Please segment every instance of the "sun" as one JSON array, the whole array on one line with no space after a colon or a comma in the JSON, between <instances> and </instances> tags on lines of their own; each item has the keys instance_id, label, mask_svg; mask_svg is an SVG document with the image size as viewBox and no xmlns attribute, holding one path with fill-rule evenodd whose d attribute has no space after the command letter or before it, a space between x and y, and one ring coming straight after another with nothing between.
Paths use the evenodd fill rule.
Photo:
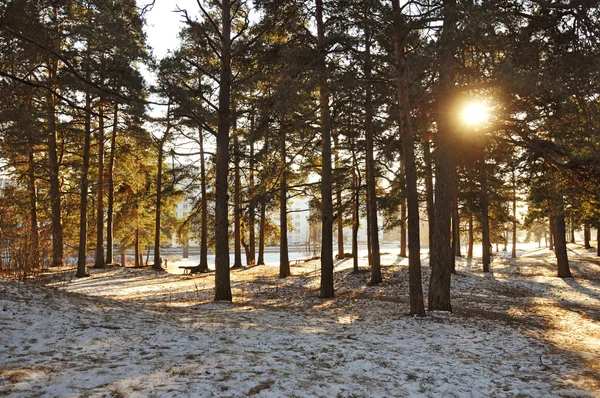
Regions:
<instances>
[{"instance_id":1,"label":"sun","mask_svg":"<svg viewBox=\"0 0 600 398\"><path fill-rule=\"evenodd\" d=\"M462 112L462 117L465 122L470 125L480 125L488 119L489 115L489 109L485 104L480 102L471 103L466 106Z\"/></svg>"}]
</instances>

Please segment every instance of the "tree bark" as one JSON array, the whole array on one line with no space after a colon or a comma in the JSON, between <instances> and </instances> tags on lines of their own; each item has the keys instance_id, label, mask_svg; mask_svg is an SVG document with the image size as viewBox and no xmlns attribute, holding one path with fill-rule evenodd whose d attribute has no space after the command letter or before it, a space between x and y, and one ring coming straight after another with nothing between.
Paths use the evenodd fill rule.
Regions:
<instances>
[{"instance_id":1,"label":"tree bark","mask_svg":"<svg viewBox=\"0 0 600 398\"><path fill-rule=\"evenodd\" d=\"M569 222L570 241L571 244L575 244L576 243L575 236L575 224L572 217L570 217Z\"/></svg>"},{"instance_id":2,"label":"tree bark","mask_svg":"<svg viewBox=\"0 0 600 398\"><path fill-rule=\"evenodd\" d=\"M37 211L37 197L36 186L35 167L33 146L30 142L28 149L28 182L29 202L30 224L30 229L31 251L30 256L32 269L38 269L41 260L39 246L39 235Z\"/></svg>"},{"instance_id":3,"label":"tree bark","mask_svg":"<svg viewBox=\"0 0 600 398\"><path fill-rule=\"evenodd\" d=\"M201 226L200 249L199 272L208 272L208 243L207 239L208 219L208 205L206 185L206 173L205 166L204 147L202 130L199 126L200 164L201 182Z\"/></svg>"},{"instance_id":4,"label":"tree bark","mask_svg":"<svg viewBox=\"0 0 600 398\"><path fill-rule=\"evenodd\" d=\"M379 231L377 216L376 175L375 176L374 143L373 108L372 99L373 95L372 88L372 84L371 35L370 28L365 28L365 53L364 70L366 83L365 104L365 122L366 144L366 168L367 172L366 179L368 210L368 217L369 221L368 226L370 234L371 252L371 277L369 284L374 285L382 282L382 276L380 258Z\"/></svg>"},{"instance_id":5,"label":"tree bark","mask_svg":"<svg viewBox=\"0 0 600 398\"><path fill-rule=\"evenodd\" d=\"M454 142L454 132L456 128L453 124L451 111L453 107L452 92L454 81L453 63L454 59L456 20L456 0L443 0L444 23L441 37L440 70L439 74L441 99L437 105L437 122L438 126L436 152L435 160L436 164L435 209L435 223L430 254L430 261L432 269L429 288L429 310L451 311L450 286L453 254L451 244L451 213Z\"/></svg>"},{"instance_id":6,"label":"tree bark","mask_svg":"<svg viewBox=\"0 0 600 398\"><path fill-rule=\"evenodd\" d=\"M63 233L61 213L61 197L59 175L59 164L57 146L56 109L55 97L52 93L47 93L47 112L48 124L47 128L48 144L48 155L50 175L49 176L49 193L51 205L52 252L52 267L63 266ZM54 73L50 73L52 77Z\"/></svg>"},{"instance_id":7,"label":"tree bark","mask_svg":"<svg viewBox=\"0 0 600 398\"><path fill-rule=\"evenodd\" d=\"M280 257L279 278L285 278L291 275L289 260L288 248L287 213L287 154L285 137L282 133L281 139L280 150L281 175L280 182L280 251Z\"/></svg>"},{"instance_id":8,"label":"tree bark","mask_svg":"<svg viewBox=\"0 0 600 398\"><path fill-rule=\"evenodd\" d=\"M162 189L162 166L164 154L164 142L162 139L159 144L158 159L158 166L156 187L155 218L154 245L154 258L153 269L158 270L162 270L162 260L160 256L161 220Z\"/></svg>"},{"instance_id":9,"label":"tree bark","mask_svg":"<svg viewBox=\"0 0 600 398\"><path fill-rule=\"evenodd\" d=\"M513 194L512 207L512 214L513 218L512 223L512 245L511 258L517 258L516 252L517 236L517 208L516 177L516 173L513 168L512 175Z\"/></svg>"},{"instance_id":10,"label":"tree bark","mask_svg":"<svg viewBox=\"0 0 600 398\"><path fill-rule=\"evenodd\" d=\"M88 175L90 160L91 134L91 95L88 90L86 93L86 111L84 117L84 136L83 159L81 174L80 212L79 233L78 262L76 276L81 277L89 276L86 265L87 247L87 221L88 181Z\"/></svg>"},{"instance_id":11,"label":"tree bark","mask_svg":"<svg viewBox=\"0 0 600 398\"><path fill-rule=\"evenodd\" d=\"M432 162L430 148L430 142L428 137L424 137L423 141L425 172L425 181L426 203L426 210L428 217L428 245L431 251L432 234L435 227L434 216L434 198L433 177Z\"/></svg>"},{"instance_id":12,"label":"tree bark","mask_svg":"<svg viewBox=\"0 0 600 398\"><path fill-rule=\"evenodd\" d=\"M337 242L337 247L338 253L336 256L336 258L344 260L344 241L343 228L342 191L341 184L338 180L336 187L336 205L338 210L335 218L336 222ZM339 159L339 134L336 133L332 135L333 142L334 146L334 163L336 168L340 168Z\"/></svg>"},{"instance_id":13,"label":"tree bark","mask_svg":"<svg viewBox=\"0 0 600 398\"><path fill-rule=\"evenodd\" d=\"M394 15L395 29L395 52L397 71L397 94L400 107L400 114L403 154L405 170L408 217L409 251L409 289L410 315L425 316L421 276L419 215L418 202L417 173L414 152L414 142L412 124L410 114L411 109L408 94L408 89L406 75L406 65L404 55L405 39L410 31L402 26L399 0L392 0L392 7Z\"/></svg>"},{"instance_id":14,"label":"tree bark","mask_svg":"<svg viewBox=\"0 0 600 398\"><path fill-rule=\"evenodd\" d=\"M242 217L241 200L241 184L239 163L240 163L238 138L236 132L233 138L234 162L234 263L232 268L237 269L242 268L241 249L241 221ZM234 121L234 131L236 130Z\"/></svg>"},{"instance_id":15,"label":"tree bark","mask_svg":"<svg viewBox=\"0 0 600 398\"><path fill-rule=\"evenodd\" d=\"M254 178L255 157L254 150L254 141L252 137L250 139L249 180L249 189L251 197L249 201L248 212L249 245L249 249L247 255L247 265L254 265L256 262L256 253L255 244L256 239L255 235L256 213L256 205L254 187L255 183ZM252 114L250 122L250 130L252 135L254 128L254 115Z\"/></svg>"},{"instance_id":16,"label":"tree bark","mask_svg":"<svg viewBox=\"0 0 600 398\"><path fill-rule=\"evenodd\" d=\"M403 201L400 208L400 215L401 219L400 230L400 256L405 258L409 256L407 256L407 231L406 206L405 201Z\"/></svg>"},{"instance_id":17,"label":"tree bark","mask_svg":"<svg viewBox=\"0 0 600 398\"><path fill-rule=\"evenodd\" d=\"M100 102L98 124L99 122L98 135L98 169L97 192L97 196L96 245L96 255L94 268L105 268L104 247L104 203L103 199L104 177L104 119L103 104Z\"/></svg>"},{"instance_id":18,"label":"tree bark","mask_svg":"<svg viewBox=\"0 0 600 398\"><path fill-rule=\"evenodd\" d=\"M461 251L460 238L460 219L458 201L458 180L457 171L455 166L453 166L454 171L453 176L453 186L452 209L452 240L453 252L454 254L453 259L452 272L455 273L456 272L455 265L455 257L462 257Z\"/></svg>"},{"instance_id":19,"label":"tree bark","mask_svg":"<svg viewBox=\"0 0 600 398\"><path fill-rule=\"evenodd\" d=\"M323 0L315 0L317 29L318 57L319 89L319 96L321 123L322 164L321 177L321 195L322 231L321 254L321 271L320 298L330 298L334 297L333 265L333 243L332 238L333 230L332 177L331 140L329 102L329 89L327 80L326 49L323 13Z\"/></svg>"},{"instance_id":20,"label":"tree bark","mask_svg":"<svg viewBox=\"0 0 600 398\"><path fill-rule=\"evenodd\" d=\"M480 183L480 196L481 218L482 240L482 260L483 272L490 272L490 240L489 225L488 206L487 177L485 163L485 159L483 139L480 148L480 171L479 175Z\"/></svg>"},{"instance_id":21,"label":"tree bark","mask_svg":"<svg viewBox=\"0 0 600 398\"><path fill-rule=\"evenodd\" d=\"M139 267L143 266L143 262L141 260L141 256L139 236L139 228L135 228L134 239L134 253L135 259L134 263L135 267Z\"/></svg>"},{"instance_id":22,"label":"tree bark","mask_svg":"<svg viewBox=\"0 0 600 398\"><path fill-rule=\"evenodd\" d=\"M107 209L107 249L106 260L110 263L114 263L113 223L114 211L114 166L116 151L116 139L118 131L118 103L115 102L113 120L113 127L111 137L108 171L107 178L108 176Z\"/></svg>"},{"instance_id":23,"label":"tree bark","mask_svg":"<svg viewBox=\"0 0 600 398\"><path fill-rule=\"evenodd\" d=\"M469 214L468 236L468 245L467 256L470 260L471 259L473 258L474 236L474 216L472 211L470 211Z\"/></svg>"},{"instance_id":24,"label":"tree bark","mask_svg":"<svg viewBox=\"0 0 600 398\"><path fill-rule=\"evenodd\" d=\"M352 246L353 268L354 273L359 273L358 252L358 234L360 223L360 198L361 176L357 159L354 138L351 139L353 166L354 171L353 172L353 208L352 219L353 223L352 230Z\"/></svg>"},{"instance_id":25,"label":"tree bark","mask_svg":"<svg viewBox=\"0 0 600 398\"><path fill-rule=\"evenodd\" d=\"M228 207L228 183L230 118L231 94L231 4L230 0L222 0L221 4L222 10L221 61L220 65L218 127L216 147L216 185L215 226L216 249L215 260L215 300L232 301L229 262Z\"/></svg>"},{"instance_id":26,"label":"tree bark","mask_svg":"<svg viewBox=\"0 0 600 398\"><path fill-rule=\"evenodd\" d=\"M590 243L591 237L591 231L590 226L587 222L585 223L584 224L584 245L585 249L590 249L591 247Z\"/></svg>"},{"instance_id":27,"label":"tree bark","mask_svg":"<svg viewBox=\"0 0 600 398\"><path fill-rule=\"evenodd\" d=\"M549 216L549 241L550 241L549 245L549 249L553 251L555 250L555 224L554 224L552 216Z\"/></svg>"},{"instance_id":28,"label":"tree bark","mask_svg":"<svg viewBox=\"0 0 600 398\"><path fill-rule=\"evenodd\" d=\"M265 243L266 211L266 199L264 195L262 195L260 203L260 214L259 237L259 247L258 254L257 265L264 265L264 251Z\"/></svg>"},{"instance_id":29,"label":"tree bark","mask_svg":"<svg viewBox=\"0 0 600 398\"><path fill-rule=\"evenodd\" d=\"M572 277L570 270L567 251L566 240L566 231L563 206L561 198L557 214L553 216L553 220L555 233L554 237L555 241L555 252L557 260L557 276L560 278Z\"/></svg>"}]
</instances>

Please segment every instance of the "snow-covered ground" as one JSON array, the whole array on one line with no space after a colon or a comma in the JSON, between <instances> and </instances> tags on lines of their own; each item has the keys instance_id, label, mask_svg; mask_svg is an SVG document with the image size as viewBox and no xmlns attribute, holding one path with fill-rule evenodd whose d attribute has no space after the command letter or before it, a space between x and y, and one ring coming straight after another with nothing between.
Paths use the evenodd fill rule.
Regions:
<instances>
[{"instance_id":1,"label":"snow-covered ground","mask_svg":"<svg viewBox=\"0 0 600 398\"><path fill-rule=\"evenodd\" d=\"M233 303L212 302L214 273L187 276L158 273L151 270L115 267L93 272L91 278L73 279L68 271L48 280L55 288L0 280L0 394L18 397L43 396L190 397L431 397L600 396L600 262L592 253L571 245L573 279L555 279L552 255L545 249L520 252L518 261L497 255L492 265L494 272L484 276L479 261L458 260L458 273L452 281L454 314L435 312L422 319L408 317L408 280L405 260L392 251L382 256L384 282L378 286L367 286L368 272L351 274L352 260L336 262L336 299L318 299L319 277L318 262L306 262L292 268L293 277L279 280L277 266L269 265L232 271ZM423 267L423 285L426 293L430 269Z\"/></svg>"}]
</instances>

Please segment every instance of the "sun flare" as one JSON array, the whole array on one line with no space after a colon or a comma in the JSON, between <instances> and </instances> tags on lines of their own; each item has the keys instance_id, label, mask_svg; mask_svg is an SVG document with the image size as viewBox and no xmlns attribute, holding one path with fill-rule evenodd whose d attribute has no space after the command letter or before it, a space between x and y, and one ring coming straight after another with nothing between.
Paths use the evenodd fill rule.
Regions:
<instances>
[{"instance_id":1,"label":"sun flare","mask_svg":"<svg viewBox=\"0 0 600 398\"><path fill-rule=\"evenodd\" d=\"M472 103L467 105L464 109L462 113L462 117L464 121L468 124L473 125L477 125L481 124L487 120L489 116L489 111L487 106L483 103Z\"/></svg>"}]
</instances>

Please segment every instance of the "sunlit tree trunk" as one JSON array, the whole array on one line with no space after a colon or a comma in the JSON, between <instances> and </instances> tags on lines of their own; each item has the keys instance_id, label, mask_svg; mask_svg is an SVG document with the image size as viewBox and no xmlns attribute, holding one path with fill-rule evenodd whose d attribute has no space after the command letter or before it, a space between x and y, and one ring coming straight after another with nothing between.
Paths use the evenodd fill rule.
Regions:
<instances>
[{"instance_id":1,"label":"sunlit tree trunk","mask_svg":"<svg viewBox=\"0 0 600 398\"><path fill-rule=\"evenodd\" d=\"M549 229L549 249L554 251L555 249L555 224L554 224L552 216L549 216L549 223L548 221Z\"/></svg>"},{"instance_id":2,"label":"sunlit tree trunk","mask_svg":"<svg viewBox=\"0 0 600 398\"><path fill-rule=\"evenodd\" d=\"M37 209L37 199L34 154L33 145L30 144L28 148L28 184L29 202L30 224L30 237L31 251L30 255L31 261L31 266L35 269L37 269L40 263L39 236Z\"/></svg>"},{"instance_id":3,"label":"sunlit tree trunk","mask_svg":"<svg viewBox=\"0 0 600 398\"><path fill-rule=\"evenodd\" d=\"M590 249L591 247L590 243L591 237L591 232L590 225L586 222L584 225L584 245L585 249Z\"/></svg>"},{"instance_id":4,"label":"sunlit tree trunk","mask_svg":"<svg viewBox=\"0 0 600 398\"><path fill-rule=\"evenodd\" d=\"M259 236L259 247L258 254L257 265L264 265L264 255L265 239L266 215L266 199L264 195L262 195L260 203L260 213Z\"/></svg>"},{"instance_id":5,"label":"sunlit tree trunk","mask_svg":"<svg viewBox=\"0 0 600 398\"><path fill-rule=\"evenodd\" d=\"M230 111L231 87L231 4L230 0L221 0L221 21L222 25L221 32L221 50L219 87L218 126L216 148L216 181L215 228L216 251L215 258L215 300L232 301L229 261L228 206L228 178L229 156L229 137L231 110Z\"/></svg>"},{"instance_id":6,"label":"sunlit tree trunk","mask_svg":"<svg viewBox=\"0 0 600 398\"><path fill-rule=\"evenodd\" d=\"M285 136L283 133L281 137L280 152L281 175L280 182L280 251L280 259L279 278L285 278L291 275L289 260L288 248L287 213L287 154Z\"/></svg>"},{"instance_id":7,"label":"sunlit tree trunk","mask_svg":"<svg viewBox=\"0 0 600 398\"><path fill-rule=\"evenodd\" d=\"M49 193L51 205L52 252L52 265L54 267L63 265L63 233L61 211L61 199L59 175L59 162L57 146L56 110L55 97L53 93L48 93L46 98L47 102L47 115L48 123L47 128L49 168L50 172L49 179ZM87 272L82 272L78 276L84 276ZM50 79L52 79L54 74L50 72Z\"/></svg>"},{"instance_id":8,"label":"sunlit tree trunk","mask_svg":"<svg viewBox=\"0 0 600 398\"><path fill-rule=\"evenodd\" d=\"M490 242L489 225L488 206L487 177L485 163L484 146L482 142L480 149L480 171L479 169L480 189L481 225L482 233L482 258L483 272L490 272Z\"/></svg>"},{"instance_id":9,"label":"sunlit tree trunk","mask_svg":"<svg viewBox=\"0 0 600 398\"><path fill-rule=\"evenodd\" d=\"M561 278L572 277L570 270L567 251L566 240L566 231L563 206L561 197L560 203L558 207L558 212L553 217L554 228L555 232L554 236L555 244L555 250L557 261L557 267L558 269L557 276Z\"/></svg>"},{"instance_id":10,"label":"sunlit tree trunk","mask_svg":"<svg viewBox=\"0 0 600 398\"><path fill-rule=\"evenodd\" d=\"M83 159L81 174L80 212L79 235L78 261L76 277L84 277L88 276L86 263L87 251L87 212L88 190L88 175L90 160L91 134L91 95L88 90L85 97L86 99L86 110L84 118L84 136Z\"/></svg>"},{"instance_id":11,"label":"sunlit tree trunk","mask_svg":"<svg viewBox=\"0 0 600 398\"><path fill-rule=\"evenodd\" d=\"M516 172L513 168L512 173L513 196L512 205L512 214L513 218L512 223L512 245L511 258L516 258L517 230L517 203L516 180Z\"/></svg>"},{"instance_id":12,"label":"sunlit tree trunk","mask_svg":"<svg viewBox=\"0 0 600 398\"><path fill-rule=\"evenodd\" d=\"M315 0L315 5L317 28L317 40L319 52L317 61L319 77L319 103L320 103L322 158L321 183L321 210L322 216L321 271L320 298L330 298L334 297L332 232L333 220L332 187L331 133L330 128L329 95L329 89L327 79L325 34L323 12L323 0Z\"/></svg>"},{"instance_id":13,"label":"sunlit tree trunk","mask_svg":"<svg viewBox=\"0 0 600 398\"><path fill-rule=\"evenodd\" d=\"M114 262L113 243L113 228L114 206L114 164L116 152L116 140L118 129L118 104L115 102L113 120L113 127L111 137L108 171L107 175L108 179L107 206L107 251L106 260L110 263Z\"/></svg>"},{"instance_id":14,"label":"sunlit tree trunk","mask_svg":"<svg viewBox=\"0 0 600 398\"><path fill-rule=\"evenodd\" d=\"M135 267L139 267L143 266L142 255L140 249L139 231L139 227L135 229L134 236L134 245Z\"/></svg>"},{"instance_id":15,"label":"sunlit tree trunk","mask_svg":"<svg viewBox=\"0 0 600 398\"><path fill-rule=\"evenodd\" d=\"M208 219L208 205L206 185L206 178L204 146L204 139L201 126L199 129L200 160L201 198L201 226L200 249L199 272L208 272L208 243L207 239Z\"/></svg>"},{"instance_id":16,"label":"sunlit tree trunk","mask_svg":"<svg viewBox=\"0 0 600 398\"><path fill-rule=\"evenodd\" d=\"M358 250L358 234L360 223L360 195L361 177L357 159L354 138L351 138L353 166L353 177L352 181L353 185L353 204L352 223L353 221L352 230L352 246L353 268L354 273L359 273Z\"/></svg>"},{"instance_id":17,"label":"sunlit tree trunk","mask_svg":"<svg viewBox=\"0 0 600 398\"><path fill-rule=\"evenodd\" d=\"M474 216L472 211L470 211L469 214L468 235L468 244L467 257L470 259L474 258L473 257L474 239Z\"/></svg>"},{"instance_id":18,"label":"sunlit tree trunk","mask_svg":"<svg viewBox=\"0 0 600 398\"><path fill-rule=\"evenodd\" d=\"M400 116L404 165L406 180L406 189L408 216L409 262L409 289L410 315L425 316L424 302L421 278L419 215L418 202L417 173L414 152L414 142L412 125L410 113L411 109L408 94L408 84L406 76L406 67L404 49L405 40L409 32L402 24L399 0L392 0L392 5L394 17L395 51L397 74L397 94L400 107Z\"/></svg>"},{"instance_id":19,"label":"sunlit tree trunk","mask_svg":"<svg viewBox=\"0 0 600 398\"><path fill-rule=\"evenodd\" d=\"M435 218L434 209L434 198L433 177L432 162L430 148L430 142L428 137L424 137L423 143L425 170L425 181L426 203L426 210L428 218L428 242L429 248L431 251L432 234L435 227L434 216Z\"/></svg>"},{"instance_id":20,"label":"sunlit tree trunk","mask_svg":"<svg viewBox=\"0 0 600 398\"><path fill-rule=\"evenodd\" d=\"M234 156L234 263L232 268L237 269L242 268L241 245L241 220L242 216L241 201L241 195L240 162L238 137L236 132L233 138ZM234 126L234 132L236 129L234 124Z\"/></svg>"},{"instance_id":21,"label":"sunlit tree trunk","mask_svg":"<svg viewBox=\"0 0 600 398\"><path fill-rule=\"evenodd\" d=\"M104 118L103 105L101 102L99 109L99 116L98 121L99 125L98 132L98 169L97 192L97 197L96 202L97 208L96 227L96 255L94 268L105 268L104 247L104 203L103 199L104 177Z\"/></svg>"},{"instance_id":22,"label":"sunlit tree trunk","mask_svg":"<svg viewBox=\"0 0 600 398\"><path fill-rule=\"evenodd\" d=\"M400 229L400 256L407 258L407 237L406 214L406 206L405 201L403 201L400 208L400 216L401 220Z\"/></svg>"},{"instance_id":23,"label":"sunlit tree trunk","mask_svg":"<svg viewBox=\"0 0 600 398\"><path fill-rule=\"evenodd\" d=\"M249 190L252 196L249 201L248 216L249 242L249 248L247 260L247 265L254 265L256 262L256 251L255 247L256 241L255 233L256 215L256 204L254 196L255 195L254 190L255 183L254 178L255 157L254 150L254 142L252 136L250 139L249 180ZM252 132L254 128L254 116L252 115L250 123L251 123L250 130Z\"/></svg>"},{"instance_id":24,"label":"sunlit tree trunk","mask_svg":"<svg viewBox=\"0 0 600 398\"><path fill-rule=\"evenodd\" d=\"M162 199L162 169L164 157L164 147L171 131L171 107L170 103L167 107L167 123L165 132L159 143L157 163L156 197L155 206L155 220L154 243L154 258L153 269L158 270L162 270L161 247L161 221Z\"/></svg>"},{"instance_id":25,"label":"sunlit tree trunk","mask_svg":"<svg viewBox=\"0 0 600 398\"><path fill-rule=\"evenodd\" d=\"M365 53L364 70L366 83L365 104L365 122L366 144L366 181L368 208L368 217L369 221L368 226L370 234L371 275L370 284L378 284L382 282L382 276L380 258L379 233L377 214L376 179L374 153L374 143L373 108L372 99L373 95L372 88L372 84L371 35L370 28L365 23Z\"/></svg>"},{"instance_id":26,"label":"sunlit tree trunk","mask_svg":"<svg viewBox=\"0 0 600 398\"><path fill-rule=\"evenodd\" d=\"M436 152L435 217L435 227L432 234L432 240L430 254L430 262L432 270L430 279L428 309L432 310L451 311L450 286L453 254L451 244L451 215L454 136L455 127L452 120L452 90L454 86L454 59L456 20L456 0L443 0L443 7L444 24L440 41L440 65L439 69L440 91L440 99L437 105L436 116L438 126Z\"/></svg>"},{"instance_id":27,"label":"sunlit tree trunk","mask_svg":"<svg viewBox=\"0 0 600 398\"><path fill-rule=\"evenodd\" d=\"M339 181L336 188L336 205L338 210L336 220L337 237L338 249L338 253L336 257L339 259L344 259L344 239L343 230L342 191L341 184ZM333 138L335 151L334 156L334 163L336 168L340 168L339 159L339 134L335 134L331 137Z\"/></svg>"}]
</instances>

